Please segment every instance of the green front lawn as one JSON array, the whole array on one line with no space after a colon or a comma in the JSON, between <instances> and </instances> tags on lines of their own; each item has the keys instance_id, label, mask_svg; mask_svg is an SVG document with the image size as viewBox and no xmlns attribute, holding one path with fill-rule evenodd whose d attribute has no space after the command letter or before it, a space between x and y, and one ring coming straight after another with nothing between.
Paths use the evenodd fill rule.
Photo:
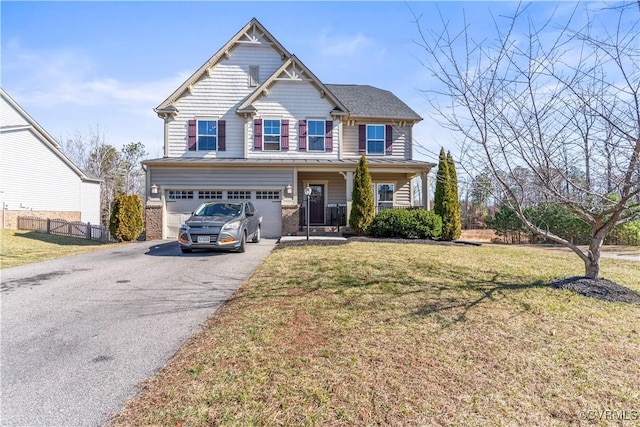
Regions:
<instances>
[{"instance_id":1,"label":"green front lawn","mask_svg":"<svg viewBox=\"0 0 640 427\"><path fill-rule=\"evenodd\" d=\"M351 243L343 246L286 248L274 251L237 293L173 358L115 420L116 425L202 426L207 425L319 425L581 425L603 415L602 410L640 412L640 306L601 302L564 291L555 291L546 286L550 279L583 274L581 262L575 255L528 247L493 246L471 247L378 243ZM640 292L640 263L602 259L603 276Z\"/></svg>"},{"instance_id":2,"label":"green front lawn","mask_svg":"<svg viewBox=\"0 0 640 427\"><path fill-rule=\"evenodd\" d=\"M7 268L42 261L103 249L109 245L89 240L63 236L50 235L43 233L28 231L21 231L5 229L1 229L0 252L0 268Z\"/></svg>"}]
</instances>

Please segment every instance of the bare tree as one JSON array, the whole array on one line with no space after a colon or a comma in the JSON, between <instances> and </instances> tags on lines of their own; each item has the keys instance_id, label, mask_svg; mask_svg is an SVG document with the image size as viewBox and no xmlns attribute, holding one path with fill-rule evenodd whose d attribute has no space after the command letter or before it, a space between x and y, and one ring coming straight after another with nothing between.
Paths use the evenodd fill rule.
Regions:
<instances>
[{"instance_id":1,"label":"bare tree","mask_svg":"<svg viewBox=\"0 0 640 427\"><path fill-rule=\"evenodd\" d=\"M496 185L495 195L502 204L511 208L531 231L570 248L584 261L586 278L599 278L601 249L605 236L617 225L638 218L640 130L640 37L638 4L622 4L616 8L591 11L577 4L571 17L558 27L553 16L538 26L528 11L530 6L519 5L512 16L493 19L495 39L474 40L466 17L457 30L441 17L442 29L438 31L424 31L416 17L422 45L429 59L426 66L439 81L443 89L432 91L432 103L440 121L459 136L465 156L461 161L468 172L489 170ZM534 224L526 215L526 208L543 200L562 204L592 227L589 248L584 250L564 238ZM586 24L576 28L578 18L586 17Z\"/></svg>"}]
</instances>

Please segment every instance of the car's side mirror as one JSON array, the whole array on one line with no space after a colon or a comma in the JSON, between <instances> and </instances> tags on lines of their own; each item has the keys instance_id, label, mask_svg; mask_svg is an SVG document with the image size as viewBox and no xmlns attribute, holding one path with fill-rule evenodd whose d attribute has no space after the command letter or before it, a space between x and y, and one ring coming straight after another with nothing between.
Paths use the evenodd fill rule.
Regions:
<instances>
[{"instance_id":1,"label":"car's side mirror","mask_svg":"<svg viewBox=\"0 0 640 427\"><path fill-rule=\"evenodd\" d=\"M254 216L254 212L245 212L245 215L248 217Z\"/></svg>"}]
</instances>

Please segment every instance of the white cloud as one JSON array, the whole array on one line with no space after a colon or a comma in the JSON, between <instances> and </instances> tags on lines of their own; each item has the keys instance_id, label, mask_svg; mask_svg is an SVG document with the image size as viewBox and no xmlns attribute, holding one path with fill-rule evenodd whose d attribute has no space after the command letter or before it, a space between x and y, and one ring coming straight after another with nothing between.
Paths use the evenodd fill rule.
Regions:
<instances>
[{"instance_id":1,"label":"white cloud","mask_svg":"<svg viewBox=\"0 0 640 427\"><path fill-rule=\"evenodd\" d=\"M341 35L331 34L331 30L324 30L321 33L316 42L323 56L336 57L347 57L362 53L368 50L373 43L373 40L361 33L358 33L354 35Z\"/></svg>"},{"instance_id":2,"label":"white cloud","mask_svg":"<svg viewBox=\"0 0 640 427\"><path fill-rule=\"evenodd\" d=\"M87 55L74 49L59 49L44 51L29 50L21 46L16 40L9 42L3 53L3 79L13 88L12 93L26 103L50 104L73 104L79 106L103 106L107 107L143 105L147 108L153 108L162 101L162 94L170 95L188 76L188 72L180 72L171 77L158 80L130 81L120 78L100 75L99 66Z\"/></svg>"}]
</instances>

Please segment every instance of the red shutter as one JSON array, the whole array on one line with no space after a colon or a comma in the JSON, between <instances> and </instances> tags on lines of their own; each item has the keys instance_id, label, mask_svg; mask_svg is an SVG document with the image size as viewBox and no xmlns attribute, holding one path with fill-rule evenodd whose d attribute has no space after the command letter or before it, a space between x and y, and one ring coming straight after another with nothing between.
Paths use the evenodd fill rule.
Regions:
<instances>
[{"instance_id":1,"label":"red shutter","mask_svg":"<svg viewBox=\"0 0 640 427\"><path fill-rule=\"evenodd\" d=\"M281 150L286 151L289 149L289 121L287 120L281 120Z\"/></svg>"},{"instance_id":2,"label":"red shutter","mask_svg":"<svg viewBox=\"0 0 640 427\"><path fill-rule=\"evenodd\" d=\"M329 152L333 151L333 121L329 120L325 122L325 152Z\"/></svg>"},{"instance_id":3,"label":"red shutter","mask_svg":"<svg viewBox=\"0 0 640 427\"><path fill-rule=\"evenodd\" d=\"M218 151L225 151L226 149L226 125L225 120L218 120L217 127L218 125Z\"/></svg>"},{"instance_id":4,"label":"red shutter","mask_svg":"<svg viewBox=\"0 0 640 427\"><path fill-rule=\"evenodd\" d=\"M366 153L366 125L359 125L359 136L358 140L359 144L359 153Z\"/></svg>"},{"instance_id":5,"label":"red shutter","mask_svg":"<svg viewBox=\"0 0 640 427\"><path fill-rule=\"evenodd\" d=\"M196 120L189 120L188 123L188 150L191 151L195 151L197 147L196 146L196 127L197 125Z\"/></svg>"},{"instance_id":6,"label":"red shutter","mask_svg":"<svg viewBox=\"0 0 640 427\"><path fill-rule=\"evenodd\" d=\"M254 119L254 149L257 150L262 150L262 119Z\"/></svg>"},{"instance_id":7,"label":"red shutter","mask_svg":"<svg viewBox=\"0 0 640 427\"><path fill-rule=\"evenodd\" d=\"M298 139L298 145L299 151L306 151L307 149L307 124L306 120L299 120Z\"/></svg>"},{"instance_id":8,"label":"red shutter","mask_svg":"<svg viewBox=\"0 0 640 427\"><path fill-rule=\"evenodd\" d=\"M386 155L390 155L394 152L392 151L393 137L392 126L387 124L386 128L385 137L385 153Z\"/></svg>"}]
</instances>

